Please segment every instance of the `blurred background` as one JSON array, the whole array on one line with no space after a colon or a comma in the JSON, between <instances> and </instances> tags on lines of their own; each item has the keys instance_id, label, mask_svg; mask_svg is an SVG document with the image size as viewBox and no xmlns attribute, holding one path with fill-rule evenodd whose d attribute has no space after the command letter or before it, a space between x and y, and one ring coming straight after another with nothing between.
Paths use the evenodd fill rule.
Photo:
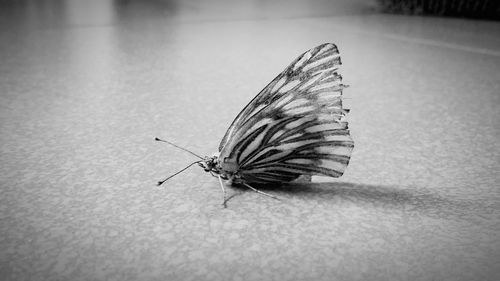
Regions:
<instances>
[{"instance_id":1,"label":"blurred background","mask_svg":"<svg viewBox=\"0 0 500 281\"><path fill-rule=\"evenodd\" d=\"M500 74L500 42L499 1L439 0L430 1L348 0L251 0L172 1L164 0L94 0L0 1L0 280L497 280L500 275ZM280 202L238 188L227 188L231 199L226 210L221 207L222 196L217 180L195 167L177 176L158 189L154 183L194 161L192 155L152 140L162 137L201 154L212 155L233 118L258 92L300 54L324 42L336 43L341 53L343 82L351 86L343 92L355 148L347 171L340 179L314 178L313 184L270 189Z\"/></svg>"}]
</instances>

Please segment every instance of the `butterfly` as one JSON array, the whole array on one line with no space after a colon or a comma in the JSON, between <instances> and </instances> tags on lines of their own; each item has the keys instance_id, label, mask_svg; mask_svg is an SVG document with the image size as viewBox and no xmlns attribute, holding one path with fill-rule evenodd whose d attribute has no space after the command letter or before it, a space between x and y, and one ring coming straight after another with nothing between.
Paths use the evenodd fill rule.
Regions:
<instances>
[{"instance_id":1,"label":"butterfly","mask_svg":"<svg viewBox=\"0 0 500 281\"><path fill-rule=\"evenodd\" d=\"M227 130L219 146L219 152L213 156L202 157L186 149L164 140L156 138L156 140L166 142L190 153L201 159L162 181L158 182L158 185L195 164L219 179L224 195L224 207L227 201L223 181L226 180L233 184L245 186L259 193L275 197L256 189L251 185L268 184L278 184L292 182L302 176L317 175L335 177L342 176L349 162L354 145L348 129L348 124L344 119L349 110L342 107L342 92L347 86L342 83L342 77L339 73L341 61L337 46L331 43L324 43L305 52L297 58L264 88L237 116Z\"/></svg>"}]
</instances>

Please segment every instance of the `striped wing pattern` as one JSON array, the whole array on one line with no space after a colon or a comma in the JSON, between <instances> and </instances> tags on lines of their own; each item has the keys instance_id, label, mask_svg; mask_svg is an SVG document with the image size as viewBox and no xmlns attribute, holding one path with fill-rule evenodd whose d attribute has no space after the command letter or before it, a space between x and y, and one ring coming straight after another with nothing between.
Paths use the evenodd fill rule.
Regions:
<instances>
[{"instance_id":1,"label":"striped wing pattern","mask_svg":"<svg viewBox=\"0 0 500 281\"><path fill-rule=\"evenodd\" d=\"M348 125L343 119L348 110L342 108L342 91L346 86L342 84L342 78L338 71L341 61L337 47L333 44L327 43L316 47L302 54L257 95L238 115L226 133L219 147L219 162L222 170L228 174L237 175L244 182L266 183L291 181L302 175L323 175L337 177L342 175L349 161L354 144L349 134Z\"/></svg>"}]
</instances>

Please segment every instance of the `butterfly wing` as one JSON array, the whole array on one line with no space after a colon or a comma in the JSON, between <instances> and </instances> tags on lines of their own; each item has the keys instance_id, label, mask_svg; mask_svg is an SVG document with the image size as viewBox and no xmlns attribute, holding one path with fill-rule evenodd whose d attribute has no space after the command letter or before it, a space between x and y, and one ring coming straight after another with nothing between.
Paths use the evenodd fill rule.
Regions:
<instances>
[{"instance_id":1,"label":"butterfly wing","mask_svg":"<svg viewBox=\"0 0 500 281\"><path fill-rule=\"evenodd\" d=\"M304 53L295 60L257 95L239 114L228 129L219 147L219 162L223 171L239 175L243 181L263 183L292 181L301 175L323 175L337 177L342 175L348 163L354 145L349 133L347 122L343 120L347 110L342 108L342 91L346 86L342 84L342 76L337 72L341 64L339 52L335 45L327 43L316 47Z\"/></svg>"}]
</instances>

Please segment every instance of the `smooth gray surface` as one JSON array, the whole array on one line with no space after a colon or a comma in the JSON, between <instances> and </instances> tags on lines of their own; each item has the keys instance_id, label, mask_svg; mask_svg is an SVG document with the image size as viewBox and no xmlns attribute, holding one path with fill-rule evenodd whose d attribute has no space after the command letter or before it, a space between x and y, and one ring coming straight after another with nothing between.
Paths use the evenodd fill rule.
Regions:
<instances>
[{"instance_id":1,"label":"smooth gray surface","mask_svg":"<svg viewBox=\"0 0 500 281\"><path fill-rule=\"evenodd\" d=\"M272 2L174 1L26 1L2 5L0 15L0 232L0 280L496 280L500 274L500 73L500 24L496 22L383 15L370 12L370 1L295 1ZM243 106L300 53L323 42L336 42L342 54L344 82L352 86L345 91L351 127L356 146L347 172L341 179L316 179L319 183L271 191L283 200L278 201L244 190L228 189L233 196L226 209L221 209L221 193L217 180L195 167L157 188L154 182L194 161L193 156L152 140L156 136L167 138L204 155L214 153L227 127Z\"/></svg>"}]
</instances>

